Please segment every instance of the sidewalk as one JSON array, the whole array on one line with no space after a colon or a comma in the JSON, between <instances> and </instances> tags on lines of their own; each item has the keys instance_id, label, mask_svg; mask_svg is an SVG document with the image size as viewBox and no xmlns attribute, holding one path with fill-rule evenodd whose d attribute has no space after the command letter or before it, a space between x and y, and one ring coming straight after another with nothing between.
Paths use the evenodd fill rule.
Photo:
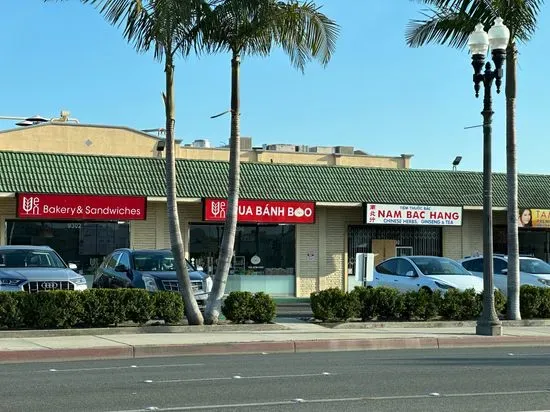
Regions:
<instances>
[{"instance_id":1,"label":"sidewalk","mask_svg":"<svg viewBox=\"0 0 550 412\"><path fill-rule=\"evenodd\" d=\"M321 351L373 350L394 349L433 349L471 347L518 346L550 346L550 321L503 321L503 337L475 336L475 322L349 323L328 327L292 319L277 318L277 324L263 325L220 325L199 327L189 326L166 327L160 326L73 330L37 331L0 331L0 363L57 360L112 359L128 359L155 356L262 353L289 353Z\"/></svg>"}]
</instances>

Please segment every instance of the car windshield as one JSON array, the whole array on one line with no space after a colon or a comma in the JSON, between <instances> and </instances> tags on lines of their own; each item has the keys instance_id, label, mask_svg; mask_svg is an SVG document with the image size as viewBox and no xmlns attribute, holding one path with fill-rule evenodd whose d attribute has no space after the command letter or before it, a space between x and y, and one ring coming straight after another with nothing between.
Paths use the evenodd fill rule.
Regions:
<instances>
[{"instance_id":1,"label":"car windshield","mask_svg":"<svg viewBox=\"0 0 550 412\"><path fill-rule=\"evenodd\" d=\"M56 253L52 251L40 249L0 249L0 268L6 267L7 268L25 268L29 267L52 268L66 268L66 266Z\"/></svg>"},{"instance_id":2,"label":"car windshield","mask_svg":"<svg viewBox=\"0 0 550 412\"><path fill-rule=\"evenodd\" d=\"M550 274L550 264L547 263L539 259L520 259L520 271L522 272L534 274Z\"/></svg>"},{"instance_id":3,"label":"car windshield","mask_svg":"<svg viewBox=\"0 0 550 412\"><path fill-rule=\"evenodd\" d=\"M168 251L142 251L138 252L135 252L133 256L135 270L147 272L148 271L175 271L175 266L172 252ZM187 261L187 271L195 271L196 269Z\"/></svg>"},{"instance_id":4,"label":"car windshield","mask_svg":"<svg viewBox=\"0 0 550 412\"><path fill-rule=\"evenodd\" d=\"M441 257L411 257L411 259L421 271L424 275L471 275L471 273L464 269L460 264L453 260Z\"/></svg>"}]
</instances>

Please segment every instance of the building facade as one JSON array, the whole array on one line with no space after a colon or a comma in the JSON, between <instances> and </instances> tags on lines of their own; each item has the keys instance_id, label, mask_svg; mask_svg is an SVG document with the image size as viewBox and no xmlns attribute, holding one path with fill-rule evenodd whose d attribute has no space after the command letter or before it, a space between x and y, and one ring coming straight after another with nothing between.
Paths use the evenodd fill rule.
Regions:
<instances>
[{"instance_id":1,"label":"building facade","mask_svg":"<svg viewBox=\"0 0 550 412\"><path fill-rule=\"evenodd\" d=\"M357 252L374 252L378 260L395 255L420 254L445 256L456 259L482 251L482 174L473 172L419 170L409 169L409 155L391 157L329 153L283 153L248 149L250 155L241 167L241 196L235 251L227 290L263 291L280 296L308 296L311 292L332 287L348 289L354 285L354 257ZM152 248L170 248L164 181L165 162L157 149L161 139L125 128L46 124L0 133L0 244L47 244L57 250L65 260L76 263L89 280L105 255L117 247ZM227 158L216 159L225 149L182 148L177 159L178 207L186 257L206 271L214 272L222 234L228 170ZM520 175L520 204L533 211L531 226L520 229L520 251L548 260L548 225L543 215L550 202L550 176ZM506 187L504 174L494 174L494 194L495 252L506 252ZM252 159L259 154L271 160Z\"/></svg>"}]
</instances>

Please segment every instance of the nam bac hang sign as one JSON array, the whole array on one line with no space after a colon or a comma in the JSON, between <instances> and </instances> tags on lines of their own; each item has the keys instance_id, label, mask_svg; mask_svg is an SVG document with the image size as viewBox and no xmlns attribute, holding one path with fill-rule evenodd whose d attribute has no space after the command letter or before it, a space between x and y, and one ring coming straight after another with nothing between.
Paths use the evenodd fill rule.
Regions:
<instances>
[{"instance_id":1,"label":"nam bac hang sign","mask_svg":"<svg viewBox=\"0 0 550 412\"><path fill-rule=\"evenodd\" d=\"M436 206L408 205L376 204L367 204L365 211L365 223L370 224L414 225L437 226L462 226L462 207Z\"/></svg>"},{"instance_id":2,"label":"nam bac hang sign","mask_svg":"<svg viewBox=\"0 0 550 412\"><path fill-rule=\"evenodd\" d=\"M17 198L17 217L32 219L63 219L86 220L146 220L146 197L124 196L67 195L47 194L36 194L18 193Z\"/></svg>"},{"instance_id":3,"label":"nam bac hang sign","mask_svg":"<svg viewBox=\"0 0 550 412\"><path fill-rule=\"evenodd\" d=\"M315 202L285 201L245 200L240 198L238 210L238 222L263 223L286 223L309 224L315 223ZM203 216L205 221L224 221L226 217L227 199L213 199L209 198L204 200L204 207Z\"/></svg>"}]
</instances>

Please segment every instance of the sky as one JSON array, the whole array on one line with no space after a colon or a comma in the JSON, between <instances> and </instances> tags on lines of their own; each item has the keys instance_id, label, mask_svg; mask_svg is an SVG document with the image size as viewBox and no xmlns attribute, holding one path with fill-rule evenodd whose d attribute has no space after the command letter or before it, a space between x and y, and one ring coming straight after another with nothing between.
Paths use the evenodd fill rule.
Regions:
<instances>
[{"instance_id":1,"label":"sky","mask_svg":"<svg viewBox=\"0 0 550 412\"><path fill-rule=\"evenodd\" d=\"M474 98L471 61L468 51L435 45L409 49L405 42L405 29L410 19L418 18L424 6L412 0L316 0L324 12L342 26L335 54L326 68L312 61L303 74L292 67L287 56L277 49L268 57L248 57L243 59L241 69L241 134L252 138L254 146L279 143L315 146L353 146L374 155L389 156L412 153L411 168L451 170L454 157L463 156L458 170L482 171L482 128L464 128L481 124L482 98ZM0 116L24 117L38 114L50 118L58 116L61 110L67 110L82 123L126 126L140 130L164 127L164 111L161 96L164 85L163 67L151 53L138 54L123 37L121 29L110 26L97 10L76 0L44 3L40 0L5 1L0 19ZM229 117L209 118L228 109L230 102L230 55L219 54L179 58L176 63L176 136L187 144L196 139L208 139L214 147L228 143ZM519 45L517 116L518 167L520 173L550 174L548 158L550 143L547 133L550 128L550 83L545 75L550 29L550 9L543 5L536 35L529 43ZM494 112L493 145L493 171L506 171L505 104L504 92L497 96L493 89ZM16 127L13 120L0 121L1 130Z\"/></svg>"}]
</instances>

